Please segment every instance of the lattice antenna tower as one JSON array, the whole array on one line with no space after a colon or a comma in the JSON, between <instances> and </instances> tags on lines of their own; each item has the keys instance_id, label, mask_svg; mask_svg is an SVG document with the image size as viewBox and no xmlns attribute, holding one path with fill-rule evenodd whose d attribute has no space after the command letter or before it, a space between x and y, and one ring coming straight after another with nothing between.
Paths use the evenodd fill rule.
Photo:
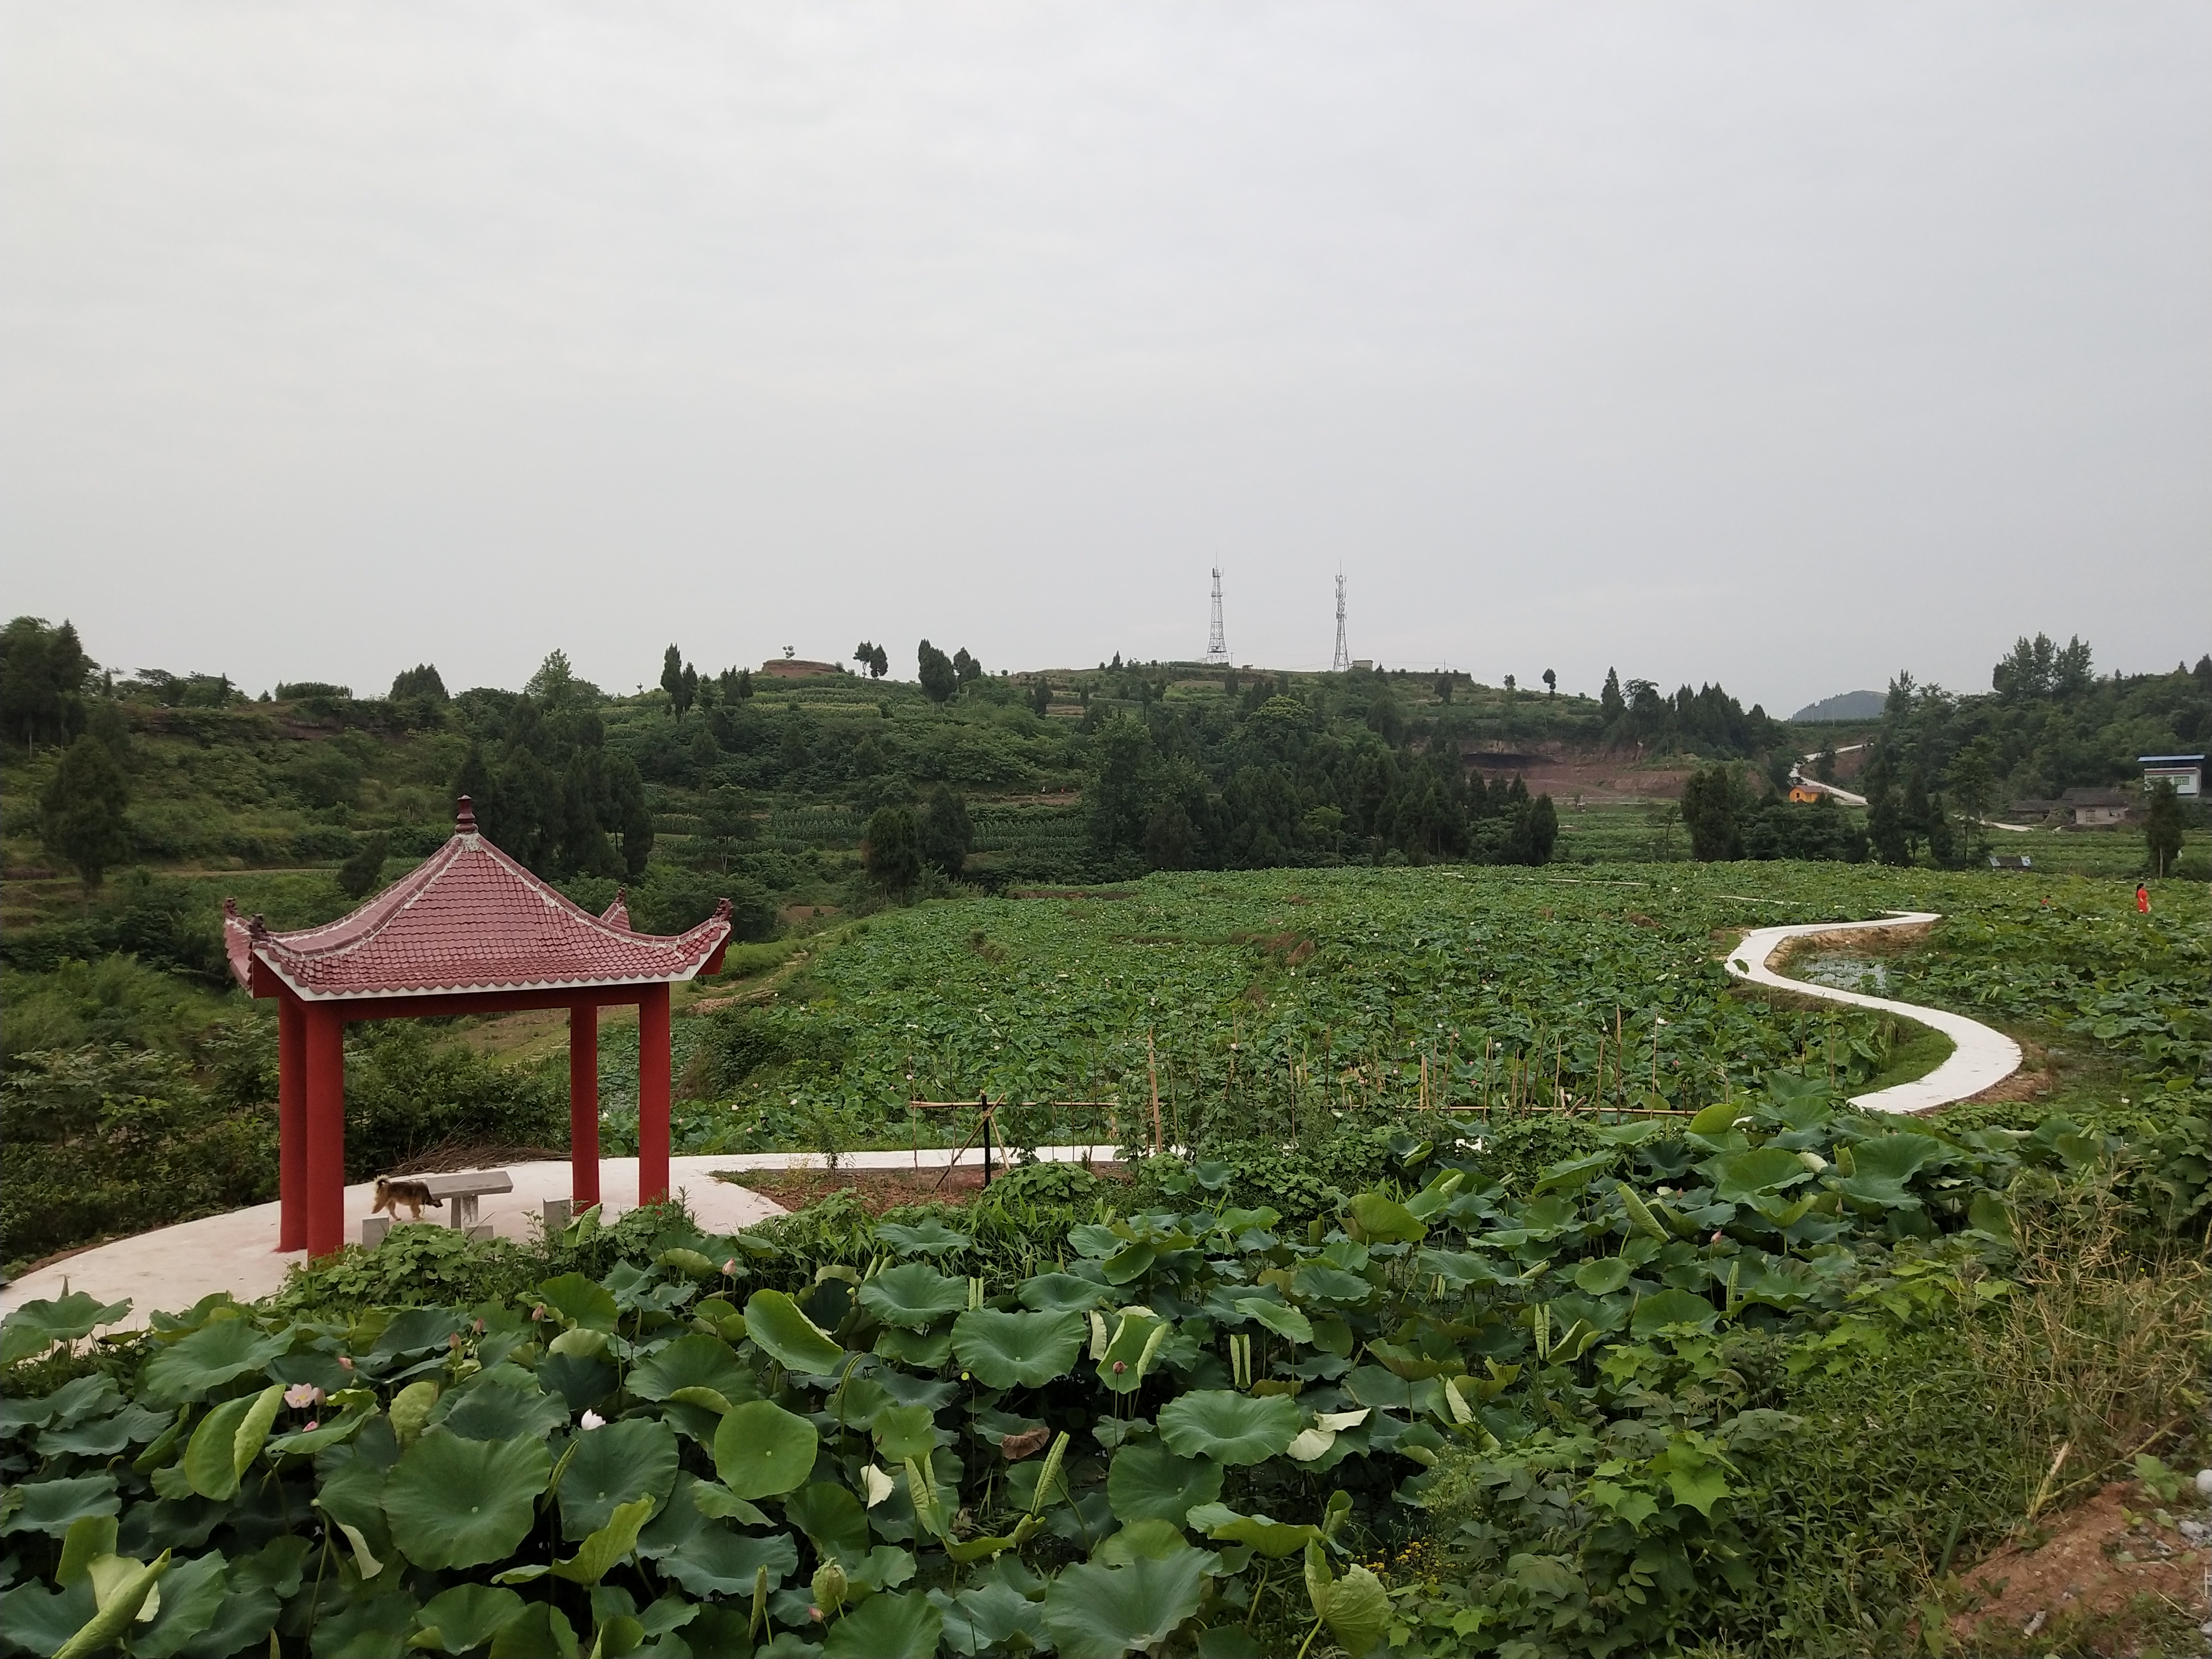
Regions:
<instances>
[{"instance_id":1,"label":"lattice antenna tower","mask_svg":"<svg viewBox=\"0 0 2212 1659\"><path fill-rule=\"evenodd\" d=\"M1231 660L1226 646L1223 609L1222 570L1216 566L1211 571L1212 580L1210 633L1205 660L1209 664L1225 665Z\"/></svg>"},{"instance_id":2,"label":"lattice antenna tower","mask_svg":"<svg viewBox=\"0 0 2212 1659\"><path fill-rule=\"evenodd\" d=\"M1340 572L1335 578L1335 641L1331 672L1347 672L1351 666L1346 633L1346 577Z\"/></svg>"}]
</instances>

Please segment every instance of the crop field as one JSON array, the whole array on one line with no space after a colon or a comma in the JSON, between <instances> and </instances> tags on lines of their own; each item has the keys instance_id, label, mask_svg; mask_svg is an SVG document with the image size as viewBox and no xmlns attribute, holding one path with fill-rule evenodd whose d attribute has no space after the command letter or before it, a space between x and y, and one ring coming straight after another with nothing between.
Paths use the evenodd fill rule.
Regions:
<instances>
[{"instance_id":1,"label":"crop field","mask_svg":"<svg viewBox=\"0 0 2212 1659\"><path fill-rule=\"evenodd\" d=\"M1148 1146L1156 1085L1164 1139L1182 1146L1268 1135L1295 1141L1352 1114L1555 1109L1696 1111L1784 1070L1855 1090L1923 1072L1942 1058L1941 1040L1871 1012L1798 1007L1729 988L1720 958L1747 926L1869 918L1893 909L1937 909L1947 921L1892 965L1898 993L2025 1030L2081 1029L2094 1048L2154 1091L2194 1079L2208 1050L2206 919L2177 884L2149 918L2134 913L2131 888L2108 883L1819 865L1683 866L1525 872L1494 868L1158 875L1124 886L934 902L864 921L823 941L805 981L765 1005L684 1023L697 1097L679 1106L680 1136L691 1149L815 1143L833 1119L848 1145L898 1145L933 1130L906 1121L908 1099L1007 1101L1001 1121L1018 1139L1099 1136L1102 1115L1054 1115L1054 1101L1110 1104L1122 1137Z\"/></svg>"},{"instance_id":2,"label":"crop field","mask_svg":"<svg viewBox=\"0 0 2212 1659\"><path fill-rule=\"evenodd\" d=\"M731 1237L706 1237L677 1206L574 1225L526 1246L412 1225L299 1273L270 1302L164 1311L144 1337L86 1341L117 1310L82 1294L27 1304L0 1327L0 1524L10 1544L0 1640L27 1652L277 1653L1127 1655L1212 1659L1688 1651L1743 1655L1913 1651L1942 1627L2010 1652L1960 1565L2038 1538L2037 1516L2124 1476L2161 1527L2182 1505L2208 1359L2207 918L2168 883L2143 917L2124 884L1795 864L1161 875L1123 886L942 900L857 920L738 961L715 994L757 998L678 1020L687 1146L898 1144L911 1097L1005 1099L1010 1139L1095 1133L1103 1109L1131 1147L1121 1180L1055 1164L1023 1167L964 1201L869 1212L848 1194ZM2000 1101L1904 1122L1852 1111L1842 1094L1930 1060L1911 1028L1731 989L1720 965L1747 923L1857 919L1910 907L1948 918L1923 943L1823 961L2076 1055L2071 1097ZM2063 1651L2175 1651L2200 1614L2146 1601L2100 1625L2073 1617ZM635 1063L634 1030L604 1045L612 1079Z\"/></svg>"}]
</instances>

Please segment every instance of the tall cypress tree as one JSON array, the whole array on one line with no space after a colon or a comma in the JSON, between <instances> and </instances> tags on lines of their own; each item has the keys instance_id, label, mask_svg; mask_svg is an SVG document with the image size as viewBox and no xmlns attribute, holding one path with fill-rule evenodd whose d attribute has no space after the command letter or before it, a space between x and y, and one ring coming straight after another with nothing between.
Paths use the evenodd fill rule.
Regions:
<instances>
[{"instance_id":1,"label":"tall cypress tree","mask_svg":"<svg viewBox=\"0 0 2212 1659\"><path fill-rule=\"evenodd\" d=\"M79 736L66 751L40 799L40 830L46 850L76 870L88 895L100 886L106 871L127 858L131 847L126 815L129 799L127 781L107 745L97 737L88 733Z\"/></svg>"}]
</instances>

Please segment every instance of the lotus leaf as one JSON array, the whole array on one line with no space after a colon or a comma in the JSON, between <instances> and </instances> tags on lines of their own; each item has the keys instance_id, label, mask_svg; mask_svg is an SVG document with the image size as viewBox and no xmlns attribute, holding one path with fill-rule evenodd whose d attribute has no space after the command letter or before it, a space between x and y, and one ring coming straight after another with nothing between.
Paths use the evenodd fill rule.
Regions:
<instances>
[{"instance_id":1,"label":"lotus leaf","mask_svg":"<svg viewBox=\"0 0 2212 1659\"><path fill-rule=\"evenodd\" d=\"M405 1309L392 1318L378 1336L368 1352L375 1358L386 1360L424 1353L447 1346L452 1336L462 1331L468 1322L465 1316L455 1310L434 1307Z\"/></svg>"},{"instance_id":2,"label":"lotus leaf","mask_svg":"<svg viewBox=\"0 0 2212 1659\"><path fill-rule=\"evenodd\" d=\"M282 1401L283 1385L274 1384L257 1395L241 1396L224 1402L207 1413L195 1430L183 1460L185 1477L192 1490L203 1497L220 1500L234 1497L245 1470L260 1449Z\"/></svg>"},{"instance_id":3,"label":"lotus leaf","mask_svg":"<svg viewBox=\"0 0 2212 1659\"><path fill-rule=\"evenodd\" d=\"M951 1358L951 1340L950 1328L927 1333L918 1333L888 1326L879 1334L874 1351L879 1355L905 1365L932 1370L945 1365Z\"/></svg>"},{"instance_id":4,"label":"lotus leaf","mask_svg":"<svg viewBox=\"0 0 2212 1659\"><path fill-rule=\"evenodd\" d=\"M1376 1288L1361 1275L1310 1261L1298 1266L1292 1283L1295 1292L1302 1300L1354 1305L1365 1302ZM1425 1252L1423 1258L1425 1267L1437 1255L1436 1252ZM1443 1271L1439 1267L1429 1271Z\"/></svg>"},{"instance_id":5,"label":"lotus leaf","mask_svg":"<svg viewBox=\"0 0 2212 1659\"><path fill-rule=\"evenodd\" d=\"M876 1414L873 1431L878 1451L884 1459L895 1464L908 1457L926 1457L938 1444L933 1414L927 1406L890 1407L884 1408Z\"/></svg>"},{"instance_id":6,"label":"lotus leaf","mask_svg":"<svg viewBox=\"0 0 2212 1659\"><path fill-rule=\"evenodd\" d=\"M1314 1598L1317 1613L1344 1650L1357 1659L1378 1649L1393 1620L1393 1609L1388 1593L1372 1571L1357 1565L1332 1582L1326 1581L1327 1566L1317 1543L1308 1547L1310 1594L1319 1582L1327 1582L1327 1590ZM1318 1565L1318 1576L1310 1570Z\"/></svg>"},{"instance_id":7,"label":"lotus leaf","mask_svg":"<svg viewBox=\"0 0 2212 1659\"><path fill-rule=\"evenodd\" d=\"M862 1305L885 1324L921 1332L944 1316L962 1312L968 1305L967 1282L942 1274L923 1262L908 1262L890 1268L860 1285L859 1298Z\"/></svg>"},{"instance_id":8,"label":"lotus leaf","mask_svg":"<svg viewBox=\"0 0 2212 1659\"><path fill-rule=\"evenodd\" d=\"M988 1650L1008 1648L1018 1635L1035 1650L1048 1648L1051 1641L1044 1624L1042 1608L1012 1585L1002 1582L988 1582L971 1589L929 1591L929 1599L943 1615L942 1639L960 1655L975 1656Z\"/></svg>"},{"instance_id":9,"label":"lotus leaf","mask_svg":"<svg viewBox=\"0 0 2212 1659\"><path fill-rule=\"evenodd\" d=\"M1381 1364L1365 1364L1352 1369L1342 1380L1342 1386L1361 1406L1403 1412L1418 1417L1442 1407L1441 1386L1433 1376L1412 1380L1401 1378Z\"/></svg>"},{"instance_id":10,"label":"lotus leaf","mask_svg":"<svg viewBox=\"0 0 2212 1659\"><path fill-rule=\"evenodd\" d=\"M769 1588L775 1589L799 1570L798 1546L788 1534L776 1533L763 1536L743 1535L718 1522L704 1524L678 1546L654 1557L657 1570L696 1596L750 1596L760 1570L766 1569Z\"/></svg>"},{"instance_id":11,"label":"lotus leaf","mask_svg":"<svg viewBox=\"0 0 2212 1659\"><path fill-rule=\"evenodd\" d=\"M789 1370L807 1375L823 1376L836 1374L849 1358L848 1354L784 1293L763 1290L749 1297L744 1315L750 1340Z\"/></svg>"},{"instance_id":12,"label":"lotus leaf","mask_svg":"<svg viewBox=\"0 0 2212 1659\"><path fill-rule=\"evenodd\" d=\"M1671 1286L1638 1301L1632 1317L1631 1330L1639 1340L1673 1326L1686 1325L1709 1330L1719 1317L1717 1311L1705 1297Z\"/></svg>"},{"instance_id":13,"label":"lotus leaf","mask_svg":"<svg viewBox=\"0 0 2212 1659\"><path fill-rule=\"evenodd\" d=\"M1943 1158L1949 1151L1944 1143L1932 1137L1907 1132L1899 1132L1874 1137L1851 1146L1851 1174L1837 1183L1839 1190L1856 1201L1887 1208L1917 1206L1919 1201L1907 1188L1906 1182L1922 1169Z\"/></svg>"},{"instance_id":14,"label":"lotus leaf","mask_svg":"<svg viewBox=\"0 0 2212 1659\"><path fill-rule=\"evenodd\" d=\"M1278 1395L1255 1398L1230 1390L1200 1390L1183 1394L1163 1407L1158 1422L1161 1438L1171 1450L1182 1455L1205 1456L1224 1465L1254 1464L1284 1452L1303 1427L1301 1413L1293 1400Z\"/></svg>"},{"instance_id":15,"label":"lotus leaf","mask_svg":"<svg viewBox=\"0 0 2212 1659\"><path fill-rule=\"evenodd\" d=\"M1103 1566L1125 1566L1140 1559L1161 1559L1192 1547L1178 1523L1158 1518L1128 1523L1101 1542L1091 1559Z\"/></svg>"},{"instance_id":16,"label":"lotus leaf","mask_svg":"<svg viewBox=\"0 0 2212 1659\"><path fill-rule=\"evenodd\" d=\"M1740 1121L1751 1115L1741 1102L1724 1101L1704 1108L1694 1115L1687 1127L1687 1133L1715 1138L1725 1134Z\"/></svg>"},{"instance_id":17,"label":"lotus leaf","mask_svg":"<svg viewBox=\"0 0 2212 1659\"><path fill-rule=\"evenodd\" d=\"M288 1329L265 1334L244 1319L227 1319L210 1323L153 1356L142 1375L139 1396L143 1404L160 1410L204 1398L215 1389L239 1377L259 1370L291 1347L294 1334Z\"/></svg>"},{"instance_id":18,"label":"lotus leaf","mask_svg":"<svg viewBox=\"0 0 2212 1659\"><path fill-rule=\"evenodd\" d=\"M562 1397L541 1388L534 1376L517 1366L503 1365L479 1374L466 1388L448 1393L440 1401L429 1420L432 1425L463 1437L481 1440L544 1438L568 1426L571 1415Z\"/></svg>"},{"instance_id":19,"label":"lotus leaf","mask_svg":"<svg viewBox=\"0 0 2212 1659\"><path fill-rule=\"evenodd\" d=\"M582 1659L580 1645L572 1625L563 1612L547 1602L531 1602L520 1613L500 1629L492 1640L489 1659Z\"/></svg>"},{"instance_id":20,"label":"lotus leaf","mask_svg":"<svg viewBox=\"0 0 2212 1659\"><path fill-rule=\"evenodd\" d=\"M1187 1550L1161 1559L1139 1559L1122 1568L1081 1563L1066 1567L1055 1577L1042 1601L1043 1618L1063 1659L1118 1659L1133 1650L1158 1650L1198 1611L1208 1558L1204 1552Z\"/></svg>"},{"instance_id":21,"label":"lotus leaf","mask_svg":"<svg viewBox=\"0 0 2212 1659\"><path fill-rule=\"evenodd\" d=\"M422 1632L436 1631L441 1650L456 1655L484 1644L524 1609L524 1599L514 1590L477 1584L461 1584L441 1592L422 1607L416 1620Z\"/></svg>"},{"instance_id":22,"label":"lotus leaf","mask_svg":"<svg viewBox=\"0 0 2212 1659\"><path fill-rule=\"evenodd\" d=\"M94 1415L104 1415L121 1406L123 1397L113 1379L102 1374L75 1378L52 1393L38 1398L0 1400L0 1434L12 1433L25 1428L46 1426L68 1427Z\"/></svg>"},{"instance_id":23,"label":"lotus leaf","mask_svg":"<svg viewBox=\"0 0 2212 1659\"><path fill-rule=\"evenodd\" d=\"M917 1225L888 1223L877 1226L876 1239L902 1255L933 1255L968 1248L973 1243L970 1236L948 1229L933 1216Z\"/></svg>"},{"instance_id":24,"label":"lotus leaf","mask_svg":"<svg viewBox=\"0 0 2212 1659\"><path fill-rule=\"evenodd\" d=\"M826 1659L928 1659L937 1652L942 1618L927 1596L919 1592L874 1595L833 1622L824 1635L822 1650Z\"/></svg>"},{"instance_id":25,"label":"lotus leaf","mask_svg":"<svg viewBox=\"0 0 2212 1659\"><path fill-rule=\"evenodd\" d=\"M106 1474L74 1478L24 1482L13 1488L21 1501L0 1521L0 1535L21 1532L38 1532L58 1537L65 1534L72 1523L87 1516L112 1516L119 1514L121 1504L115 1478Z\"/></svg>"},{"instance_id":26,"label":"lotus leaf","mask_svg":"<svg viewBox=\"0 0 2212 1659\"><path fill-rule=\"evenodd\" d=\"M1037 1387L1066 1374L1072 1369L1085 1334L1084 1321L1073 1313L1013 1312L984 1309L963 1312L954 1323L951 1343L963 1367L988 1388Z\"/></svg>"},{"instance_id":27,"label":"lotus leaf","mask_svg":"<svg viewBox=\"0 0 2212 1659\"><path fill-rule=\"evenodd\" d=\"M103 1583L97 1570L93 1575L93 1589L98 1611L55 1651L55 1659L76 1659L102 1651L116 1644L135 1621L170 1564L171 1554L167 1551L148 1565L109 1556L94 1568L113 1563L120 1569Z\"/></svg>"},{"instance_id":28,"label":"lotus leaf","mask_svg":"<svg viewBox=\"0 0 2212 1659\"><path fill-rule=\"evenodd\" d=\"M551 1474L551 1456L544 1441L477 1441L442 1433L426 1436L404 1454L386 1479L381 1504L395 1543L417 1566L436 1569L467 1567L501 1560L513 1553L532 1528L537 1497L544 1491Z\"/></svg>"},{"instance_id":29,"label":"lotus leaf","mask_svg":"<svg viewBox=\"0 0 2212 1659\"><path fill-rule=\"evenodd\" d=\"M1223 1464L1208 1459L1181 1457L1153 1440L1125 1444L1115 1454L1109 1473L1106 1492L1114 1514L1125 1526L1141 1520L1164 1520L1181 1526L1192 1506L1210 1504L1218 1499L1223 1482Z\"/></svg>"},{"instance_id":30,"label":"lotus leaf","mask_svg":"<svg viewBox=\"0 0 2212 1659\"><path fill-rule=\"evenodd\" d=\"M1419 1243L1427 1233L1427 1225L1405 1206L1376 1192L1365 1192L1354 1196L1350 1204L1351 1217L1363 1239L1376 1243Z\"/></svg>"},{"instance_id":31,"label":"lotus leaf","mask_svg":"<svg viewBox=\"0 0 2212 1659\"><path fill-rule=\"evenodd\" d=\"M1812 1173L1793 1152L1770 1145L1716 1158L1704 1167L1714 1180L1716 1197L1729 1202L1744 1202L1761 1194L1778 1192L1812 1178Z\"/></svg>"},{"instance_id":32,"label":"lotus leaf","mask_svg":"<svg viewBox=\"0 0 2212 1659\"><path fill-rule=\"evenodd\" d=\"M584 1538L574 1557L555 1562L550 1570L554 1575L579 1583L595 1584L635 1550L639 1534L653 1511L657 1500L649 1494L614 1507L605 1525Z\"/></svg>"},{"instance_id":33,"label":"lotus leaf","mask_svg":"<svg viewBox=\"0 0 2212 1659\"><path fill-rule=\"evenodd\" d=\"M225 1595L225 1559L221 1553L212 1553L198 1558L171 1562L149 1604L155 1604L150 1620L143 1620L130 1636L130 1650L134 1659L168 1659L181 1651L216 1620Z\"/></svg>"},{"instance_id":34,"label":"lotus leaf","mask_svg":"<svg viewBox=\"0 0 2212 1659\"><path fill-rule=\"evenodd\" d=\"M571 1441L558 1491L563 1538L577 1540L611 1525L616 1508L647 1496L658 1502L667 1498L678 1470L678 1453L674 1432L659 1419L631 1418L611 1422L596 1429L577 1431Z\"/></svg>"},{"instance_id":35,"label":"lotus leaf","mask_svg":"<svg viewBox=\"0 0 2212 1659\"><path fill-rule=\"evenodd\" d=\"M15 1646L43 1656L55 1653L97 1614L98 1605L90 1577L82 1576L56 1593L35 1579L27 1580L0 1594L0 1626Z\"/></svg>"},{"instance_id":36,"label":"lotus leaf","mask_svg":"<svg viewBox=\"0 0 2212 1659\"><path fill-rule=\"evenodd\" d=\"M1101 1260L1112 1256L1119 1251L1127 1241L1113 1224L1103 1223L1088 1223L1070 1230L1066 1242L1070 1247L1084 1256Z\"/></svg>"},{"instance_id":37,"label":"lotus leaf","mask_svg":"<svg viewBox=\"0 0 2212 1659\"><path fill-rule=\"evenodd\" d=\"M1149 1240L1138 1240L1127 1243L1101 1264L1101 1270L1109 1283L1118 1285L1129 1284L1149 1270L1163 1252L1158 1244Z\"/></svg>"},{"instance_id":38,"label":"lotus leaf","mask_svg":"<svg viewBox=\"0 0 2212 1659\"><path fill-rule=\"evenodd\" d=\"M89 1334L98 1326L113 1323L127 1316L132 1304L128 1299L105 1304L89 1294L76 1291L59 1298L32 1300L10 1311L0 1326L0 1365L8 1365L44 1352L56 1342L72 1342Z\"/></svg>"},{"instance_id":39,"label":"lotus leaf","mask_svg":"<svg viewBox=\"0 0 2212 1659\"><path fill-rule=\"evenodd\" d=\"M1581 1290L1593 1296L1608 1295L1624 1289L1632 1275L1632 1267L1625 1259L1617 1256L1594 1259L1583 1262L1573 1273L1573 1283Z\"/></svg>"},{"instance_id":40,"label":"lotus leaf","mask_svg":"<svg viewBox=\"0 0 2212 1659\"><path fill-rule=\"evenodd\" d=\"M579 1273L570 1273L544 1280L538 1288L538 1296L547 1310L571 1326L611 1333L616 1330L619 1311L614 1295L606 1287Z\"/></svg>"},{"instance_id":41,"label":"lotus leaf","mask_svg":"<svg viewBox=\"0 0 2212 1659\"><path fill-rule=\"evenodd\" d=\"M723 1419L713 1447L717 1470L724 1484L738 1497L750 1499L775 1496L794 1489L808 1479L820 1442L813 1424L765 1400L749 1401L734 1407Z\"/></svg>"},{"instance_id":42,"label":"lotus leaf","mask_svg":"<svg viewBox=\"0 0 2212 1659\"><path fill-rule=\"evenodd\" d=\"M615 1365L606 1358L550 1353L538 1363L534 1374L542 1385L559 1394L573 1411L580 1411L600 1402L615 1390L620 1377Z\"/></svg>"},{"instance_id":43,"label":"lotus leaf","mask_svg":"<svg viewBox=\"0 0 2212 1659\"><path fill-rule=\"evenodd\" d=\"M1310 1345L1314 1340L1314 1328L1304 1313L1285 1304L1258 1297L1248 1297L1237 1299L1235 1305L1238 1311L1294 1344Z\"/></svg>"},{"instance_id":44,"label":"lotus leaf","mask_svg":"<svg viewBox=\"0 0 2212 1659\"><path fill-rule=\"evenodd\" d=\"M847 1487L817 1480L805 1486L785 1498L783 1508L786 1519L805 1534L822 1558L834 1557L850 1568L866 1559L870 1549L867 1520L859 1499Z\"/></svg>"},{"instance_id":45,"label":"lotus leaf","mask_svg":"<svg viewBox=\"0 0 2212 1659\"><path fill-rule=\"evenodd\" d=\"M1034 1311L1050 1313L1071 1312L1085 1313L1113 1299L1115 1292L1111 1286L1071 1273L1053 1271L1024 1279L1018 1294L1023 1306Z\"/></svg>"},{"instance_id":46,"label":"lotus leaf","mask_svg":"<svg viewBox=\"0 0 2212 1659\"><path fill-rule=\"evenodd\" d=\"M1188 1516L1189 1525L1204 1531L1212 1540L1250 1547L1257 1553L1267 1559L1280 1559L1303 1552L1310 1543L1320 1540L1323 1534L1319 1528L1310 1524L1279 1522L1261 1515L1242 1515L1221 1504L1214 1503L1196 1507Z\"/></svg>"},{"instance_id":47,"label":"lotus leaf","mask_svg":"<svg viewBox=\"0 0 2212 1659\"><path fill-rule=\"evenodd\" d=\"M704 1333L690 1332L653 1351L631 1369L623 1386L639 1399L659 1401L672 1398L680 1389L695 1388L710 1389L726 1399L741 1398L753 1392L751 1371L743 1364L726 1342Z\"/></svg>"}]
</instances>

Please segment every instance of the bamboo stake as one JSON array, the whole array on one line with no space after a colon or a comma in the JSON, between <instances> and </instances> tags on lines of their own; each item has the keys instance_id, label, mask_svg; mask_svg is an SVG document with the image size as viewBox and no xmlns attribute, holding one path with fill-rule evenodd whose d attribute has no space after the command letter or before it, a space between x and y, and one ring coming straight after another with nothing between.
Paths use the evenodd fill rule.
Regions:
<instances>
[{"instance_id":1,"label":"bamboo stake","mask_svg":"<svg viewBox=\"0 0 2212 1659\"><path fill-rule=\"evenodd\" d=\"M1156 1060L1152 1030L1147 1027L1147 1054L1155 1156L1159 1155L1164 1151L1164 1141Z\"/></svg>"}]
</instances>

